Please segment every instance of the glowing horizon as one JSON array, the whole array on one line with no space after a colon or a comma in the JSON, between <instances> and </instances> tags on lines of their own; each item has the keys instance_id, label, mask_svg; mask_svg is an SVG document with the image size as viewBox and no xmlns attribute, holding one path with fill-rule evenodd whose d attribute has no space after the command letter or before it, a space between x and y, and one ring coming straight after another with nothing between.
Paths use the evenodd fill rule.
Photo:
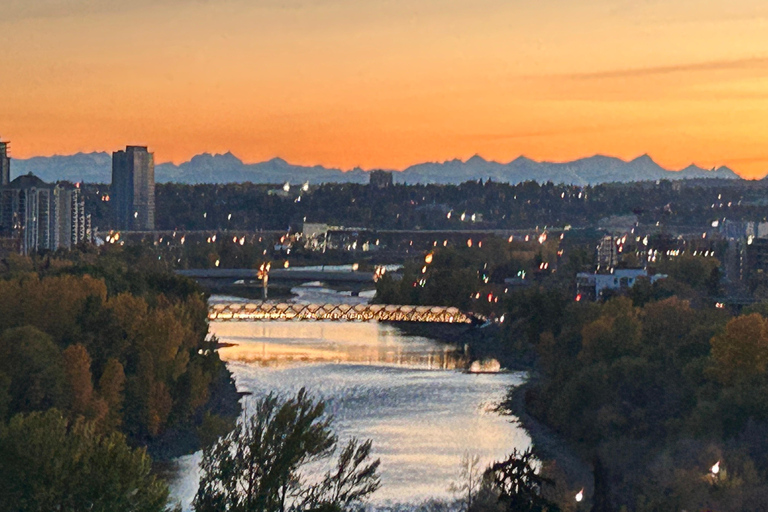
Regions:
<instances>
[{"instance_id":1,"label":"glowing horizon","mask_svg":"<svg viewBox=\"0 0 768 512\"><path fill-rule=\"evenodd\" d=\"M0 136L11 141L13 158L114 150L129 144L148 145L158 162L182 163L198 153L234 153L246 163L279 157L298 165L320 165L347 170L357 167L400 170L417 163L465 159L477 154L490 161L508 162L521 155L537 161L563 162L600 154L628 160L647 153L665 169L728 167L747 179L768 173L768 29L768 7L757 0L716 0L705 6L693 0L640 4L627 0L587 0L578 4L544 0L534 5L500 0L370 0L264 0L256 5L246 0L135 0L129 4L115 0L71 0L65 8L58 0L9 0L0 23L0 70L5 70L0 105Z\"/></svg>"}]
</instances>

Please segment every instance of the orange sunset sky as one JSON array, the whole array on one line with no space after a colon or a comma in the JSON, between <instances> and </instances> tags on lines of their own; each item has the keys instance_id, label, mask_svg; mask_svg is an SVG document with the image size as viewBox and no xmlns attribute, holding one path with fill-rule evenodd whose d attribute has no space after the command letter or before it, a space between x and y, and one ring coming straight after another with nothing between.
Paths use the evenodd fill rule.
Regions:
<instances>
[{"instance_id":1,"label":"orange sunset sky","mask_svg":"<svg viewBox=\"0 0 768 512\"><path fill-rule=\"evenodd\" d=\"M231 151L248 163L279 156L295 164L400 169L414 163L479 155L504 162L523 154L534 159L562 161L599 153L630 159L646 152L667 168L728 165L745 177L762 177L768 170L768 4L763 0L38 0L3 0L0 12L0 136L12 140L12 157L113 150L129 144L149 144L158 162L187 160L196 153Z\"/></svg>"}]
</instances>

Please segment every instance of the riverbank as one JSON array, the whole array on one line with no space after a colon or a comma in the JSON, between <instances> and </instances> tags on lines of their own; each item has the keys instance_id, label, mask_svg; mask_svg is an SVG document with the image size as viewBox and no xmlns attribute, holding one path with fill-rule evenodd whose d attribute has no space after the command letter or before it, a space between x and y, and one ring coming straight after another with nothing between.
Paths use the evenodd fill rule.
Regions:
<instances>
[{"instance_id":1,"label":"riverbank","mask_svg":"<svg viewBox=\"0 0 768 512\"><path fill-rule=\"evenodd\" d=\"M516 371L532 371L535 366L535 359L531 350L520 350L502 341L502 329L497 325L491 325L484 327L466 324L452 324L393 322L392 325L405 334L429 338L442 343L456 346L459 353L464 356L469 363L476 360L497 359L503 368Z\"/></svg>"},{"instance_id":2,"label":"riverbank","mask_svg":"<svg viewBox=\"0 0 768 512\"><path fill-rule=\"evenodd\" d=\"M498 407L499 412L516 418L515 422L527 432L531 438L537 457L556 466L555 473L568 490L584 488L586 496L592 496L593 480L592 467L586 454L580 453L556 432L530 414L526 407L526 396L534 390L538 382L538 370L535 357L531 350L518 346L512 342L503 342L504 331L496 324L481 328L477 326L448 324L416 324L402 323L395 325L404 333L426 337L455 346L467 355L467 360L497 359L503 368L528 372L528 377L524 383L510 388L507 397Z\"/></svg>"},{"instance_id":3,"label":"riverbank","mask_svg":"<svg viewBox=\"0 0 768 512\"><path fill-rule=\"evenodd\" d=\"M200 450L204 445L229 432L235 424L242 411L240 401L243 395L237 391L233 376L225 363L220 362L220 368L215 379L209 386L209 399L205 406L200 409L194 417L194 421L184 425L178 425L168 429L160 436L147 444L147 451L154 460L162 463Z\"/></svg>"},{"instance_id":4,"label":"riverbank","mask_svg":"<svg viewBox=\"0 0 768 512\"><path fill-rule=\"evenodd\" d=\"M516 417L516 422L527 431L532 440L535 453L543 461L553 461L557 468L557 474L561 475L569 489L579 489L583 488L586 496L593 496L593 481L592 466L587 462L588 458L585 454L580 453L556 432L530 414L526 407L526 397L535 389L538 379L534 371L524 384L510 389L505 401L499 405L498 412Z\"/></svg>"}]
</instances>

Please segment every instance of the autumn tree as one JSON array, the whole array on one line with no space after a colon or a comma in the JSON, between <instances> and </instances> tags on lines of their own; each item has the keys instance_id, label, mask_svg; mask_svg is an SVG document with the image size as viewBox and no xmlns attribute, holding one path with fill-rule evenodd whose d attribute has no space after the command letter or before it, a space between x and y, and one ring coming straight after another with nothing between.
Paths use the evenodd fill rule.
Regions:
<instances>
[{"instance_id":1,"label":"autumn tree","mask_svg":"<svg viewBox=\"0 0 768 512\"><path fill-rule=\"evenodd\" d=\"M728 322L723 332L716 335L711 340L712 371L718 380L725 384L730 384L737 380L765 373L768 360L768 321L757 313L735 318Z\"/></svg>"},{"instance_id":2,"label":"autumn tree","mask_svg":"<svg viewBox=\"0 0 768 512\"><path fill-rule=\"evenodd\" d=\"M93 385L91 371L91 360L86 348L79 344L68 346L62 353L65 373L66 391L66 396L70 411L75 415L85 415L91 405L93 397Z\"/></svg>"},{"instance_id":3,"label":"autumn tree","mask_svg":"<svg viewBox=\"0 0 768 512\"><path fill-rule=\"evenodd\" d=\"M106 403L108 410L105 420L106 424L109 428L116 428L120 426L122 418L123 394L126 378L122 364L117 360L112 358L108 360L103 372L99 381L98 390L99 395Z\"/></svg>"}]
</instances>

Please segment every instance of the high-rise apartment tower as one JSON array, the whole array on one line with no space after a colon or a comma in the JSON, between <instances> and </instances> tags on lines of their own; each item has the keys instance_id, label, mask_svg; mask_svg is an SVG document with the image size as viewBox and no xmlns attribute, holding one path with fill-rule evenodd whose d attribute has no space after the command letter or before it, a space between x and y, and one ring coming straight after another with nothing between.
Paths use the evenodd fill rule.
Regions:
<instances>
[{"instance_id":1,"label":"high-rise apartment tower","mask_svg":"<svg viewBox=\"0 0 768 512\"><path fill-rule=\"evenodd\" d=\"M0 188L7 186L10 182L10 159L8 156L8 142L4 142L0 140Z\"/></svg>"},{"instance_id":2,"label":"high-rise apartment tower","mask_svg":"<svg viewBox=\"0 0 768 512\"><path fill-rule=\"evenodd\" d=\"M153 154L147 151L147 147L137 146L127 146L125 151L121 150L113 153L112 160L112 181L111 194L114 211L114 225L115 229L146 231L154 231L155 223L155 195L154 162Z\"/></svg>"},{"instance_id":3,"label":"high-rise apartment tower","mask_svg":"<svg viewBox=\"0 0 768 512\"><path fill-rule=\"evenodd\" d=\"M92 237L89 217L85 212L84 198L78 185L65 182L49 184L31 174L18 177L0 191L0 236L17 242L19 251L25 254L31 254L41 250L70 249L82 242L90 242Z\"/></svg>"}]
</instances>

